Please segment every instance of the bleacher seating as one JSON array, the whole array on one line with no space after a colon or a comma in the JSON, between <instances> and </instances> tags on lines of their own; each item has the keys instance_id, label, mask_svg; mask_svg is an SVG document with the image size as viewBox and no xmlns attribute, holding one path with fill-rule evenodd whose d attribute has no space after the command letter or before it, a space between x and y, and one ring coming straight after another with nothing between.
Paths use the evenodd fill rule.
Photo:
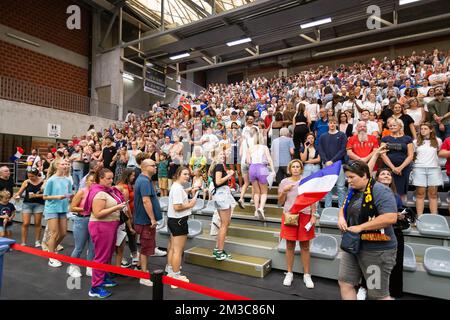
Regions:
<instances>
[{"instance_id":1,"label":"bleacher seating","mask_svg":"<svg viewBox=\"0 0 450 320\"><path fill-rule=\"evenodd\" d=\"M202 210L205 206L204 200L200 198L197 198L195 206L192 208L192 212L196 212Z\"/></svg>"},{"instance_id":2,"label":"bleacher seating","mask_svg":"<svg viewBox=\"0 0 450 320\"><path fill-rule=\"evenodd\" d=\"M312 240L310 250L311 256L330 260L334 260L338 253L338 243L335 237L328 235L321 234Z\"/></svg>"},{"instance_id":3,"label":"bleacher seating","mask_svg":"<svg viewBox=\"0 0 450 320\"><path fill-rule=\"evenodd\" d=\"M433 275L438 276L450 278L450 249L442 247L430 247L425 250L424 261L424 267L428 273Z\"/></svg>"},{"instance_id":4,"label":"bleacher seating","mask_svg":"<svg viewBox=\"0 0 450 320\"><path fill-rule=\"evenodd\" d=\"M202 224L200 220L189 219L188 222L188 238L193 238L198 235L202 233Z\"/></svg>"},{"instance_id":5,"label":"bleacher seating","mask_svg":"<svg viewBox=\"0 0 450 320\"><path fill-rule=\"evenodd\" d=\"M159 200L162 212L163 211L167 211L168 209L169 198L167 197L159 197Z\"/></svg>"},{"instance_id":6,"label":"bleacher seating","mask_svg":"<svg viewBox=\"0 0 450 320\"><path fill-rule=\"evenodd\" d=\"M423 214L417 220L417 228L420 234L424 235L439 236L450 237L450 229L446 219L442 216L438 215L427 214Z\"/></svg>"},{"instance_id":7,"label":"bleacher seating","mask_svg":"<svg viewBox=\"0 0 450 320\"><path fill-rule=\"evenodd\" d=\"M213 201L208 201L206 205L201 211L201 212L206 214L210 214L212 215L216 209Z\"/></svg>"},{"instance_id":8,"label":"bleacher seating","mask_svg":"<svg viewBox=\"0 0 450 320\"><path fill-rule=\"evenodd\" d=\"M404 247L404 255L403 268L406 272L407 271L415 272L417 268L417 264L415 255L413 249L410 245L405 244Z\"/></svg>"},{"instance_id":9,"label":"bleacher seating","mask_svg":"<svg viewBox=\"0 0 450 320\"><path fill-rule=\"evenodd\" d=\"M282 253L286 253L286 241L285 239L281 239L281 241L279 243L277 250ZM296 242L295 251L294 249L294 254L300 254L301 248L300 250L300 246L298 242Z\"/></svg>"},{"instance_id":10,"label":"bleacher seating","mask_svg":"<svg viewBox=\"0 0 450 320\"><path fill-rule=\"evenodd\" d=\"M331 207L327 208L324 208L321 214L319 222L320 226L325 226L338 228L338 222L339 208Z\"/></svg>"}]
</instances>

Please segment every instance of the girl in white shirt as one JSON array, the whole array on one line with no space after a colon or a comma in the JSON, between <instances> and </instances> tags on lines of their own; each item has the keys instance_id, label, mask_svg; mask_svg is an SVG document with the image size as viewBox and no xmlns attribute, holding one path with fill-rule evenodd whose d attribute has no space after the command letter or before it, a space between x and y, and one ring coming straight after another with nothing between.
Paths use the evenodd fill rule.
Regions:
<instances>
[{"instance_id":1,"label":"girl in white shirt","mask_svg":"<svg viewBox=\"0 0 450 320\"><path fill-rule=\"evenodd\" d=\"M424 211L425 192L428 187L429 207L431 214L437 214L438 210L438 186L443 184L441 170L438 159L438 152L442 144L441 139L437 138L433 126L429 123L424 123L420 126L420 130L417 139L413 141L416 156L413 167L412 176L412 184L417 187L416 190L416 209L418 216L422 215Z\"/></svg>"}]
</instances>

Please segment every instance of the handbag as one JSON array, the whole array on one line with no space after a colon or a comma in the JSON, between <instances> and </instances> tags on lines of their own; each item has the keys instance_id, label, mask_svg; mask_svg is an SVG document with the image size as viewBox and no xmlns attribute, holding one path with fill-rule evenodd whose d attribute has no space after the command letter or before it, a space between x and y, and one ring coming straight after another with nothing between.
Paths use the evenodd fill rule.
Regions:
<instances>
[{"instance_id":1,"label":"handbag","mask_svg":"<svg viewBox=\"0 0 450 320\"><path fill-rule=\"evenodd\" d=\"M123 210L120 210L120 224L126 223L129 219L128 217Z\"/></svg>"},{"instance_id":2,"label":"handbag","mask_svg":"<svg viewBox=\"0 0 450 320\"><path fill-rule=\"evenodd\" d=\"M347 231L343 233L340 248L346 252L350 253L351 254L356 255L359 253L361 241L361 237L360 234L348 231Z\"/></svg>"},{"instance_id":3,"label":"handbag","mask_svg":"<svg viewBox=\"0 0 450 320\"><path fill-rule=\"evenodd\" d=\"M298 214L284 213L284 225L287 226L298 226L299 215Z\"/></svg>"}]
</instances>

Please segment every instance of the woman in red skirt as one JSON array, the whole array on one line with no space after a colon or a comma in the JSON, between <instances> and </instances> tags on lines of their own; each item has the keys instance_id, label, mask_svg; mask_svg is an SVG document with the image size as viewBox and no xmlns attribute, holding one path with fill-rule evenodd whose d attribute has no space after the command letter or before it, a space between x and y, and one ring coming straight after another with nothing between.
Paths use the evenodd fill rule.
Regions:
<instances>
[{"instance_id":1,"label":"woman in red skirt","mask_svg":"<svg viewBox=\"0 0 450 320\"><path fill-rule=\"evenodd\" d=\"M291 286L293 279L293 273L294 253L296 241L300 241L301 253L301 259L304 271L303 280L307 288L314 288L314 284L311 278L310 271L310 259L309 242L315 237L314 230L316 219L311 212L315 212L315 204L307 208L300 212L294 213L298 215L298 226L285 225L285 215L290 213L289 211L294 203L298 193L298 184L302 178L303 166L301 160L295 159L288 164L287 171L290 177L283 179L280 184L278 190L278 201L280 205L284 205L281 227L281 232L280 237L286 240L286 257L288 270L282 285Z\"/></svg>"}]
</instances>

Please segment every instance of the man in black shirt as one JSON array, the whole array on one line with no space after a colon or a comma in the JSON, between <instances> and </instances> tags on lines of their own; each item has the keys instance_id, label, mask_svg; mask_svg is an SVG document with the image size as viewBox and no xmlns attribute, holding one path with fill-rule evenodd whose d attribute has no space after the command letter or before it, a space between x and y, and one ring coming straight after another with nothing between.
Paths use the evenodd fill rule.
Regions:
<instances>
[{"instance_id":1,"label":"man in black shirt","mask_svg":"<svg viewBox=\"0 0 450 320\"><path fill-rule=\"evenodd\" d=\"M14 184L13 179L11 176L9 168L7 166L4 166L0 167L0 191L5 190L9 191L11 196L12 196L14 192L13 191Z\"/></svg>"},{"instance_id":2,"label":"man in black shirt","mask_svg":"<svg viewBox=\"0 0 450 320\"><path fill-rule=\"evenodd\" d=\"M104 168L110 169L114 174L115 171L115 166L111 164L113 158L117 151L115 147L112 143L112 139L109 135L105 138L106 142L106 146L103 149L102 154L103 164Z\"/></svg>"}]
</instances>

